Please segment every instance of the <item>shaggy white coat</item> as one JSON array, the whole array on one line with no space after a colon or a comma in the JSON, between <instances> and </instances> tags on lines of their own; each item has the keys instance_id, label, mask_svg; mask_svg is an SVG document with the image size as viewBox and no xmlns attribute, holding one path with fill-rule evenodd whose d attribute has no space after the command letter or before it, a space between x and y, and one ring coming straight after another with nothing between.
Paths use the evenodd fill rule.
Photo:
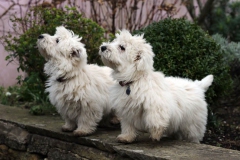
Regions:
<instances>
[{"instance_id":1,"label":"shaggy white coat","mask_svg":"<svg viewBox=\"0 0 240 160\"><path fill-rule=\"evenodd\" d=\"M188 79L169 77L165 77L162 72L153 72L153 60L154 54L152 51L152 47L143 39L143 35L139 36L132 36L128 31L124 30L119 33L121 34L116 34L116 39L111 42L101 44L99 53L104 64L114 69L112 75L115 80L126 85L124 87L116 83L111 90L111 102L121 122L121 133L117 138L119 142L130 143L134 141L140 132L148 132L153 140L159 141L163 134L176 137L176 138L198 143L202 140L205 132L207 120L207 105L204 94L213 81L213 76L209 75L200 81L193 81ZM130 95L126 93L129 87L130 89Z\"/></svg>"},{"instance_id":2,"label":"shaggy white coat","mask_svg":"<svg viewBox=\"0 0 240 160\"><path fill-rule=\"evenodd\" d=\"M37 45L41 54L47 61L44 67L44 71L49 77L46 84L47 88L46 91L49 92L49 98L51 102L57 109L57 110L65 121L65 125L62 126L62 131L74 131L75 135L81 136L90 134L94 132L98 123L102 118L102 116L110 112L109 95L109 88L114 82L110 75L111 73L111 69L107 67L100 67L96 65L87 65L87 56L85 47L80 41L81 39L71 31L61 26L56 28L56 32L55 35L51 36L47 34L43 34L38 37Z\"/></svg>"}]
</instances>

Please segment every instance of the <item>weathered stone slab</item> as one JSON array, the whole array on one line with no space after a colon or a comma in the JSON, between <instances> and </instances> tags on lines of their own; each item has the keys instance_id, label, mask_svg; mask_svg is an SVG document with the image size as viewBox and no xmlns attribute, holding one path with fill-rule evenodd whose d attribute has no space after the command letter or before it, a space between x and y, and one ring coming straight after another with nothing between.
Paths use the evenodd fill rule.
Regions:
<instances>
[{"instance_id":1,"label":"weathered stone slab","mask_svg":"<svg viewBox=\"0 0 240 160\"><path fill-rule=\"evenodd\" d=\"M10 123L8 123L0 121L0 144L5 144L10 147L14 149L21 150L26 150L26 145L29 139L29 133L25 130L20 127L17 126Z\"/></svg>"},{"instance_id":2,"label":"weathered stone slab","mask_svg":"<svg viewBox=\"0 0 240 160\"><path fill-rule=\"evenodd\" d=\"M91 159L108 160L113 159L117 156L115 154L109 153L90 147L79 145L75 143L71 143L55 139L37 135L32 135L31 139L29 143L28 150L31 153L37 153L45 156L52 157L58 157L61 159L80 159L84 158L87 159Z\"/></svg>"},{"instance_id":3,"label":"weathered stone slab","mask_svg":"<svg viewBox=\"0 0 240 160\"><path fill-rule=\"evenodd\" d=\"M216 147L208 145L191 143L164 138L159 142L152 142L146 139L136 143L129 145L122 145L114 146L115 151L122 155L126 155L136 160L160 160L164 159L169 160L176 160L180 159L187 160L218 160L222 159L235 160L240 160L240 152L238 151L220 148L221 147Z\"/></svg>"},{"instance_id":4,"label":"weathered stone slab","mask_svg":"<svg viewBox=\"0 0 240 160\"><path fill-rule=\"evenodd\" d=\"M51 149L48 155L48 160L57 160L55 159L60 160L89 160L89 159L81 157L76 154L74 154L69 151L61 150L54 148L55 149Z\"/></svg>"},{"instance_id":5,"label":"weathered stone slab","mask_svg":"<svg viewBox=\"0 0 240 160\"><path fill-rule=\"evenodd\" d=\"M50 140L49 140L50 138L42 136L37 135L33 135L32 134L31 139L28 146L28 152L33 153L37 153L43 155L47 155L47 154L49 150L50 144L49 146Z\"/></svg>"},{"instance_id":6,"label":"weathered stone slab","mask_svg":"<svg viewBox=\"0 0 240 160\"><path fill-rule=\"evenodd\" d=\"M5 145L0 145L0 157L7 157L8 153L8 147ZM0 158L0 159L4 159L2 158Z\"/></svg>"},{"instance_id":7,"label":"weathered stone slab","mask_svg":"<svg viewBox=\"0 0 240 160\"><path fill-rule=\"evenodd\" d=\"M34 116L29 114L27 109L23 109L15 107L12 107L0 105L0 120L7 121L25 128L28 132L44 136L58 139L69 142L73 142L92 147L95 147L105 151L111 152L115 152L112 147L114 145L120 145L114 140L116 139L116 135L120 133L120 130L115 130L111 128L98 128L97 132L90 136L84 137L76 137L71 133L67 133L61 132L61 127L64 123L64 121L58 116L53 116L49 115L43 116Z\"/></svg>"},{"instance_id":8,"label":"weathered stone slab","mask_svg":"<svg viewBox=\"0 0 240 160\"><path fill-rule=\"evenodd\" d=\"M15 150L12 149L5 145L0 145L0 160L40 160L44 159L40 156L36 154L33 154L26 152Z\"/></svg>"},{"instance_id":9,"label":"weathered stone slab","mask_svg":"<svg viewBox=\"0 0 240 160\"><path fill-rule=\"evenodd\" d=\"M78 147L75 149L79 149L77 154L76 151L77 150L73 151L69 149L67 150L63 150L59 148L52 148L49 150L48 157L49 160L69 160L95 160L93 159L100 160L110 160L114 159L114 155L111 155L111 156L98 150L86 147Z\"/></svg>"},{"instance_id":10,"label":"weathered stone slab","mask_svg":"<svg viewBox=\"0 0 240 160\"><path fill-rule=\"evenodd\" d=\"M116 136L120 133L120 129L114 130L107 128L98 128L97 132L90 136L84 137L74 137L72 133L67 133L61 132L61 126L63 122L59 116L33 116L28 113L28 110L18 108L3 106L0 105L0 120L2 128L0 126L0 143L4 141L3 137L7 137L9 133L13 134L16 139L17 132L13 128L9 129L5 124L10 124L15 127L23 128L32 135L32 137L28 145L28 151L32 153L38 153L47 157L50 159L58 159L55 157L70 159L102 159L134 159L138 160L149 159L149 160L156 159L165 159L169 160L182 159L196 160L200 159L203 160L207 159L216 160L224 159L233 160L240 160L240 152L238 151L200 144L195 144L163 138L160 142L152 142L148 137L148 135L142 136L140 138L136 143L124 145L116 142ZM15 140L19 143L25 144L24 138L19 141Z\"/></svg>"}]
</instances>

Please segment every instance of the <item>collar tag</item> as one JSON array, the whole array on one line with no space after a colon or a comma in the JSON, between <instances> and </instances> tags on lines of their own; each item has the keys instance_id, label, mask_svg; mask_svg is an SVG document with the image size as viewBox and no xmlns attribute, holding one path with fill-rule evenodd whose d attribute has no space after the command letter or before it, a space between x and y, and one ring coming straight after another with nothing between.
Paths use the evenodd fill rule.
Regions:
<instances>
[{"instance_id":1,"label":"collar tag","mask_svg":"<svg viewBox=\"0 0 240 160\"><path fill-rule=\"evenodd\" d=\"M131 89L130 88L130 84L134 82L132 81L125 83L123 82L125 81L120 81L119 83L123 88L123 86L127 86L126 93L128 95L130 95Z\"/></svg>"},{"instance_id":2,"label":"collar tag","mask_svg":"<svg viewBox=\"0 0 240 160\"><path fill-rule=\"evenodd\" d=\"M130 95L131 89L130 90L130 85L127 86L126 94L129 95Z\"/></svg>"}]
</instances>

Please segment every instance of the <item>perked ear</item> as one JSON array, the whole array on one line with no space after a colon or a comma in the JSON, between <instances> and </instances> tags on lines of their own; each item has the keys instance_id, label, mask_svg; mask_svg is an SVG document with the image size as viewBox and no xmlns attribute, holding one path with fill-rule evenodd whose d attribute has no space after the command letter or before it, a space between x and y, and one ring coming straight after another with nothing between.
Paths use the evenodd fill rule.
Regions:
<instances>
[{"instance_id":1,"label":"perked ear","mask_svg":"<svg viewBox=\"0 0 240 160\"><path fill-rule=\"evenodd\" d=\"M80 52L82 51L75 49L73 50L72 50L71 54L70 52L71 57L74 57L79 58L80 56Z\"/></svg>"},{"instance_id":2,"label":"perked ear","mask_svg":"<svg viewBox=\"0 0 240 160\"><path fill-rule=\"evenodd\" d=\"M152 54L146 53L145 54L142 50L142 52L138 52L138 53L135 58L134 62L136 63L136 67L138 71L154 70L153 69L153 58Z\"/></svg>"}]
</instances>

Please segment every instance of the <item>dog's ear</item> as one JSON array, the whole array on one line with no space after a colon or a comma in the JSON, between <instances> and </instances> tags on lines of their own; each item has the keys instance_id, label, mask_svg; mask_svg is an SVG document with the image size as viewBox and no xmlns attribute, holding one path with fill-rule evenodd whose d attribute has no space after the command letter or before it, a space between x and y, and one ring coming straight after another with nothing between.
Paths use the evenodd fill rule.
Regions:
<instances>
[{"instance_id":1,"label":"dog's ear","mask_svg":"<svg viewBox=\"0 0 240 160\"><path fill-rule=\"evenodd\" d=\"M79 43L82 39L83 38L76 35L72 38L76 38L76 39Z\"/></svg>"},{"instance_id":2,"label":"dog's ear","mask_svg":"<svg viewBox=\"0 0 240 160\"><path fill-rule=\"evenodd\" d=\"M135 64L136 62L136 67L138 71L151 70L153 70L153 54L151 53L146 52L142 51L139 51L136 56L134 60Z\"/></svg>"},{"instance_id":3,"label":"dog's ear","mask_svg":"<svg viewBox=\"0 0 240 160\"><path fill-rule=\"evenodd\" d=\"M74 57L79 58L80 57L80 53L81 51L77 49L73 49L71 53L70 52L71 57Z\"/></svg>"}]
</instances>

